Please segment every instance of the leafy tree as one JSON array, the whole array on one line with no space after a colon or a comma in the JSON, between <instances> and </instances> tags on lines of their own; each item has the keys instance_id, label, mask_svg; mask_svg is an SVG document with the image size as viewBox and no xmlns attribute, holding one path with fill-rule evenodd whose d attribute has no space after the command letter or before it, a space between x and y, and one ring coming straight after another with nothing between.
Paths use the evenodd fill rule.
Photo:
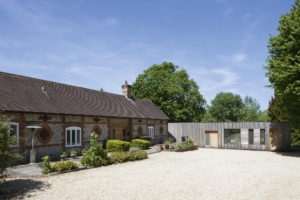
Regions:
<instances>
[{"instance_id":1,"label":"leafy tree","mask_svg":"<svg viewBox=\"0 0 300 200\"><path fill-rule=\"evenodd\" d=\"M263 110L265 111L259 111L259 114L257 118L257 121L262 122L269 122L270 120L270 118L268 114L268 110Z\"/></svg>"},{"instance_id":2,"label":"leafy tree","mask_svg":"<svg viewBox=\"0 0 300 200\"><path fill-rule=\"evenodd\" d=\"M258 117L261 111L260 110L260 106L256 99L253 98L249 96L247 96L244 98L243 105L244 103L243 112L243 116L242 121L258 121Z\"/></svg>"},{"instance_id":3,"label":"leafy tree","mask_svg":"<svg viewBox=\"0 0 300 200\"><path fill-rule=\"evenodd\" d=\"M288 120L292 123L293 127L299 129L300 127L300 80L300 10L300 0L296 0L290 12L280 17L278 29L279 33L277 36L271 36L269 40L268 50L269 52L269 56L267 60L268 66L265 68L269 71L266 74L271 84L275 91L276 95L275 102L277 97L280 99L280 107L285 114ZM275 109L272 109L271 114L274 114Z\"/></svg>"},{"instance_id":4,"label":"leafy tree","mask_svg":"<svg viewBox=\"0 0 300 200\"><path fill-rule=\"evenodd\" d=\"M269 103L268 114L270 117L271 121L279 122L283 122L287 121L287 117L284 109L282 104L282 100L276 96L274 99L273 96Z\"/></svg>"},{"instance_id":5,"label":"leafy tree","mask_svg":"<svg viewBox=\"0 0 300 200\"><path fill-rule=\"evenodd\" d=\"M22 157L11 148L9 146L10 144L14 144L16 140L16 138L14 137L9 137L8 133L10 129L9 126L5 125L4 122L4 118L1 114L0 117L0 182L1 184L4 180L5 176L6 168L10 166L16 159L20 158Z\"/></svg>"},{"instance_id":6,"label":"leafy tree","mask_svg":"<svg viewBox=\"0 0 300 200\"><path fill-rule=\"evenodd\" d=\"M240 95L233 94L229 92L225 93L221 92L216 95L216 97L211 101L211 105L208 110L212 117L218 121L226 122L227 121L237 122L241 120L243 116L243 113L244 105Z\"/></svg>"},{"instance_id":7,"label":"leafy tree","mask_svg":"<svg viewBox=\"0 0 300 200\"><path fill-rule=\"evenodd\" d=\"M9 139L8 135L9 127L5 125L0 121L0 183L1 183L4 177L4 173L6 172L6 169L9 165Z\"/></svg>"},{"instance_id":8,"label":"leafy tree","mask_svg":"<svg viewBox=\"0 0 300 200\"><path fill-rule=\"evenodd\" d=\"M138 98L147 99L151 101L168 116L174 122L182 122L199 121L203 115L205 111L204 107L205 101L199 91L199 88L195 81L189 78L189 76L186 71L182 69L178 70L179 67L171 63L165 62L157 66L156 64L152 66L146 70L136 78L136 81L132 85L132 97Z\"/></svg>"}]
</instances>

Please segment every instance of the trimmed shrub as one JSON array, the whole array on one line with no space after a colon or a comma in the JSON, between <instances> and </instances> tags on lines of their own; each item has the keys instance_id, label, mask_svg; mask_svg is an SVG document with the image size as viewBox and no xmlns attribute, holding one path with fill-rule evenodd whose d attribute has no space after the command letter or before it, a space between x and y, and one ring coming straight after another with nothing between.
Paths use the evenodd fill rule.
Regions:
<instances>
[{"instance_id":1,"label":"trimmed shrub","mask_svg":"<svg viewBox=\"0 0 300 200\"><path fill-rule=\"evenodd\" d=\"M98 135L94 132L92 132L91 135L90 147L89 148L87 151L85 151L80 162L81 162L81 164L87 167L97 167L108 164L108 160L107 151L102 148L102 145L97 144L97 139Z\"/></svg>"},{"instance_id":2,"label":"trimmed shrub","mask_svg":"<svg viewBox=\"0 0 300 200\"><path fill-rule=\"evenodd\" d=\"M148 158L148 156L147 152L143 151L139 151L137 152L132 152L134 153L128 152L118 152L112 153L112 155L108 158L110 159L110 163L121 163L129 161L140 160Z\"/></svg>"},{"instance_id":3,"label":"trimmed shrub","mask_svg":"<svg viewBox=\"0 0 300 200\"><path fill-rule=\"evenodd\" d=\"M45 174L51 173L52 171L50 163L50 158L49 156L45 156L42 158L43 164L42 173Z\"/></svg>"},{"instance_id":4,"label":"trimmed shrub","mask_svg":"<svg viewBox=\"0 0 300 200\"><path fill-rule=\"evenodd\" d=\"M130 147L129 152L132 153L140 151L140 149L136 147Z\"/></svg>"},{"instance_id":5,"label":"trimmed shrub","mask_svg":"<svg viewBox=\"0 0 300 200\"><path fill-rule=\"evenodd\" d=\"M121 152L128 151L130 147L130 143L125 141L117 140L108 140L106 144L106 150L109 152Z\"/></svg>"},{"instance_id":6,"label":"trimmed shrub","mask_svg":"<svg viewBox=\"0 0 300 200\"><path fill-rule=\"evenodd\" d=\"M151 142L146 140L140 139L135 139L131 141L130 146L132 147L136 147L140 149L144 150L149 148L151 143L149 143Z\"/></svg>"},{"instance_id":7,"label":"trimmed shrub","mask_svg":"<svg viewBox=\"0 0 300 200\"><path fill-rule=\"evenodd\" d=\"M55 164L51 165L51 171L54 172L60 172L76 169L78 168L78 164L72 161L65 161L63 162L56 162Z\"/></svg>"}]
</instances>

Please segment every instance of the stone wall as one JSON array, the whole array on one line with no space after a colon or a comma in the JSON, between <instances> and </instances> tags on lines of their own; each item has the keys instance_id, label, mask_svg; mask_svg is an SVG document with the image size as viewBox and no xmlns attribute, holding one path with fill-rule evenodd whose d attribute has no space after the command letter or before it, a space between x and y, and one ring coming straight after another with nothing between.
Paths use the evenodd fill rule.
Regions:
<instances>
[{"instance_id":1,"label":"stone wall","mask_svg":"<svg viewBox=\"0 0 300 200\"><path fill-rule=\"evenodd\" d=\"M31 130L24 128L29 125L34 125L42 127L34 132L34 148L37 152L37 160L41 161L42 156L49 155L52 160L59 159L63 151L68 153L72 150L76 150L80 154L83 149L87 149L89 147L90 139L90 133L94 131L99 134L98 142L101 143L105 140L111 139L111 134L110 134L112 127L124 127L131 134L130 138L136 138L139 136L148 136L148 127L153 125L154 129L155 138L153 139L153 143L162 143L167 137L167 121L155 120L137 119L112 118L88 116L74 116L64 115L44 114L22 113L5 113L6 121L17 122L19 125L19 146L17 147L24 158L24 162L29 162L29 151L32 145L32 135ZM72 126L76 126L81 128L81 141L82 145L79 147L66 147L65 142L66 144L65 129ZM137 133L140 127L141 134ZM163 131L161 133L161 126Z\"/></svg>"}]
</instances>

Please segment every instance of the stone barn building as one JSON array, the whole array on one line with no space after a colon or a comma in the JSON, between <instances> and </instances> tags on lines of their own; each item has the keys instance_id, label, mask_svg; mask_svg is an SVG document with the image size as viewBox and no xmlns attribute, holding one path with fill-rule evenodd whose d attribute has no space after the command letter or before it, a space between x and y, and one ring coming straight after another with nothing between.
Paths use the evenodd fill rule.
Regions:
<instances>
[{"instance_id":1,"label":"stone barn building","mask_svg":"<svg viewBox=\"0 0 300 200\"><path fill-rule=\"evenodd\" d=\"M168 132L168 122L169 118L152 103L146 100L132 98L130 94L131 86L126 83L122 86L122 95L115 94L64 84L32 78L23 76L0 72L0 112L6 119L11 128L10 135L16 136L16 143L12 145L12 148L17 148L23 155L25 161L29 161L29 151L31 147L32 136L31 131L26 128L26 126L34 125L42 127L34 132L34 146L37 152L37 159L39 160L45 155L49 155L52 159L56 159L64 152L75 150L79 152L88 147L90 140L90 132L95 131L99 136L99 144L108 139L116 139L129 141L134 138L146 136L152 139L152 143L160 143L166 140Z\"/></svg>"}]
</instances>

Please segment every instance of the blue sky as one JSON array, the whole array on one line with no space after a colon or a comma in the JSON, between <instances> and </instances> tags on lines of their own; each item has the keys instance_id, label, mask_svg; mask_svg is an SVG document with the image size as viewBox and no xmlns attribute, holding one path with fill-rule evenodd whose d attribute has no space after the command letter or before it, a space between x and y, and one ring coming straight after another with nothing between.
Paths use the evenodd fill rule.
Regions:
<instances>
[{"instance_id":1,"label":"blue sky","mask_svg":"<svg viewBox=\"0 0 300 200\"><path fill-rule=\"evenodd\" d=\"M165 0L108 1L90 0L53 0L49 1L31 0L22 1L6 0L0 0L0 71L13 73L95 89L102 88L106 91L121 94L121 84L127 79L131 84L138 75L151 65L161 63L165 61L171 62L187 70L190 75L199 85L201 93L209 103L219 91L228 91L239 94L243 97L249 95L257 99L263 109L268 108L268 102L273 94L273 90L264 86L268 84L263 67L268 54L266 46L269 36L277 34L277 28L280 15L289 11L294 0L197 0L193 1Z\"/></svg>"}]
</instances>

